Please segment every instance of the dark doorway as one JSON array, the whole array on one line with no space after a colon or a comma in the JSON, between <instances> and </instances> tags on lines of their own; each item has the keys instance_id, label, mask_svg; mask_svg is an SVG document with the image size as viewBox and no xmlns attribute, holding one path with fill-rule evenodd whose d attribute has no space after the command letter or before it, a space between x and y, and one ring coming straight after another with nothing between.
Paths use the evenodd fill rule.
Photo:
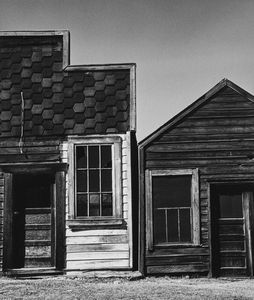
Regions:
<instances>
[{"instance_id":1,"label":"dark doorway","mask_svg":"<svg viewBox=\"0 0 254 300\"><path fill-rule=\"evenodd\" d=\"M13 243L12 252L12 268L27 268L52 267L55 265L54 252L54 247L55 243L54 239L55 235L54 228L54 203L53 199L54 177L49 174L38 175L32 174L18 174L13 176L13 235L12 239Z\"/></svg>"},{"instance_id":2,"label":"dark doorway","mask_svg":"<svg viewBox=\"0 0 254 300\"><path fill-rule=\"evenodd\" d=\"M252 255L252 237L253 195L253 187L245 185L244 186L230 185L213 185L211 191L211 204L212 246L212 269L214 276L253 276Z\"/></svg>"}]
</instances>

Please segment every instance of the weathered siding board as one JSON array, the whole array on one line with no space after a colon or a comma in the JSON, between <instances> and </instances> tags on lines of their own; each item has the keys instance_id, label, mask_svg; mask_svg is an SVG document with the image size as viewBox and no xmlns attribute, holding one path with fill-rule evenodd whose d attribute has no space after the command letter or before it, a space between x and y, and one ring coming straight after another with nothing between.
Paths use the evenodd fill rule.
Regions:
<instances>
[{"instance_id":1,"label":"weathered siding board","mask_svg":"<svg viewBox=\"0 0 254 300\"><path fill-rule=\"evenodd\" d=\"M208 238L209 226L208 222L209 218L207 182L212 179L216 179L220 180L224 179L235 180L244 179L253 181L254 175L254 104L243 96L226 86L201 107L194 111L178 124L166 131L148 145L145 149L145 168L150 169L172 168L179 169L198 168L200 179L200 217L201 247L203 254L200 253L200 249L195 248L191 248L191 255L186 253L187 248L182 248L183 254L179 255L173 250L164 257L155 248L154 253L146 252L146 269L147 273L154 273L203 272L209 272L209 266Z\"/></svg>"},{"instance_id":2,"label":"weathered siding board","mask_svg":"<svg viewBox=\"0 0 254 300\"><path fill-rule=\"evenodd\" d=\"M30 139L24 142L21 150L19 140L16 139L15 141L10 141L6 142L0 141L0 163L10 163L17 162L15 163L30 162L37 162L56 161L60 161L60 152L59 147L60 141L58 140L33 141Z\"/></svg>"},{"instance_id":3,"label":"weathered siding board","mask_svg":"<svg viewBox=\"0 0 254 300\"><path fill-rule=\"evenodd\" d=\"M4 197L4 178L3 173L0 173L0 272L2 271L3 261L3 215Z\"/></svg>"},{"instance_id":4,"label":"weathered siding board","mask_svg":"<svg viewBox=\"0 0 254 300\"><path fill-rule=\"evenodd\" d=\"M130 153L125 135L120 135L122 139L122 199L123 203L122 208L123 218L127 225L127 229L108 229L104 228L98 229L90 229L73 231L66 225L66 270L99 269L130 268L130 240L128 230L130 220L128 217L128 202L130 196L128 186L130 178L128 176L128 166L127 166ZM68 163L68 143L64 142L60 147L61 157L63 161ZM69 208L69 204L68 177L74 175L68 174L66 178L66 220L68 220Z\"/></svg>"}]
</instances>

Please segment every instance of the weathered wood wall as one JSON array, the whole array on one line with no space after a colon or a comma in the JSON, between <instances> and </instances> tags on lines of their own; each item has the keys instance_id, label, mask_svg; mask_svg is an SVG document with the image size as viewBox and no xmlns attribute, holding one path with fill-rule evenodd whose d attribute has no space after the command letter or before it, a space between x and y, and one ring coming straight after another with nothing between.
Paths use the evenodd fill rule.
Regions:
<instances>
[{"instance_id":1,"label":"weathered wood wall","mask_svg":"<svg viewBox=\"0 0 254 300\"><path fill-rule=\"evenodd\" d=\"M132 234L131 219L129 216L129 205L131 197L130 182L130 150L128 138L128 135L121 135L122 141L122 184L123 218L127 225L122 229L107 229L107 227L98 229L93 229L89 228L85 230L72 230L66 225L66 271L81 270L106 269L127 269L132 267ZM66 220L68 220L69 204L68 177L74 175L68 173L66 180ZM68 162L68 144L64 143L61 147L61 154L63 162Z\"/></svg>"},{"instance_id":2,"label":"weathered wood wall","mask_svg":"<svg viewBox=\"0 0 254 300\"><path fill-rule=\"evenodd\" d=\"M2 271L3 261L3 217L4 209L3 211L4 203L4 177L3 173L0 173L0 275Z\"/></svg>"},{"instance_id":3,"label":"weathered wood wall","mask_svg":"<svg viewBox=\"0 0 254 300\"><path fill-rule=\"evenodd\" d=\"M209 180L233 180L254 179L254 104L243 96L229 87L226 87L216 94L205 104L192 113L182 121L150 143L145 150L144 156L145 166L146 169L164 169L168 168L179 169L198 168L200 177L200 197L201 245L197 247L177 248L170 248L170 250L156 250L153 252L146 251L145 260L147 273L205 272L209 272L209 244L208 240L209 222L209 197L208 184Z\"/></svg>"}]
</instances>

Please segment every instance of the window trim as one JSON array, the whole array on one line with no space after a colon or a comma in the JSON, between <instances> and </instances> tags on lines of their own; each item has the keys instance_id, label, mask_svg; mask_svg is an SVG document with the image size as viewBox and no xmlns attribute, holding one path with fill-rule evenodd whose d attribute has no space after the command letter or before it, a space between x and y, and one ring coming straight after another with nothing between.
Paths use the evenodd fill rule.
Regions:
<instances>
[{"instance_id":1,"label":"window trim","mask_svg":"<svg viewBox=\"0 0 254 300\"><path fill-rule=\"evenodd\" d=\"M152 187L152 176L173 176L190 175L192 176L191 183L191 210L192 216L191 223L192 243L164 243L155 246L158 247L178 246L196 245L200 245L200 222L199 199L199 178L198 169L157 169L155 170L146 170L146 181L145 179L146 185L145 187L146 191L146 216L147 214L146 223L146 233L147 249L152 252L154 247L153 218L153 210Z\"/></svg>"},{"instance_id":2,"label":"window trim","mask_svg":"<svg viewBox=\"0 0 254 300\"><path fill-rule=\"evenodd\" d=\"M122 213L122 141L121 137L117 136L102 136L98 137L85 137L70 138L68 143L69 173L68 171L69 205L67 225L71 228L73 227L80 228L90 226L92 227L97 226L112 226L119 225L123 224ZM113 215L109 216L75 217L75 199L76 195L75 180L75 167L76 163L75 160L76 156L75 151L76 146L81 146L84 145L112 145L112 187L113 209Z\"/></svg>"}]
</instances>

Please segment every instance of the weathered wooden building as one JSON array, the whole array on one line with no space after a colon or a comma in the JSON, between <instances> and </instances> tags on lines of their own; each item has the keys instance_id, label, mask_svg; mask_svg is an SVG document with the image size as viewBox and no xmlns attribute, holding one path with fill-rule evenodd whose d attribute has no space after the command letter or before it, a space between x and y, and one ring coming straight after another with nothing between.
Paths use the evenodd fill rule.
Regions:
<instances>
[{"instance_id":1,"label":"weathered wooden building","mask_svg":"<svg viewBox=\"0 0 254 300\"><path fill-rule=\"evenodd\" d=\"M139 267L141 271L147 274L180 273L201 273L213 276L232 276L237 275L253 276L254 214L253 208L254 174L254 97L227 79L224 79L199 99L142 141L140 145L140 253Z\"/></svg>"},{"instance_id":2,"label":"weathered wooden building","mask_svg":"<svg viewBox=\"0 0 254 300\"><path fill-rule=\"evenodd\" d=\"M133 175L136 146L135 132L136 126L135 99L135 64L89 65L69 66L69 33L65 31L48 31L46 32L0 32L0 39L0 207L0 268L4 274L18 274L51 273L69 271L97 269L132 269L134 264L132 209L137 201L134 197L133 188L135 184Z\"/></svg>"}]
</instances>

